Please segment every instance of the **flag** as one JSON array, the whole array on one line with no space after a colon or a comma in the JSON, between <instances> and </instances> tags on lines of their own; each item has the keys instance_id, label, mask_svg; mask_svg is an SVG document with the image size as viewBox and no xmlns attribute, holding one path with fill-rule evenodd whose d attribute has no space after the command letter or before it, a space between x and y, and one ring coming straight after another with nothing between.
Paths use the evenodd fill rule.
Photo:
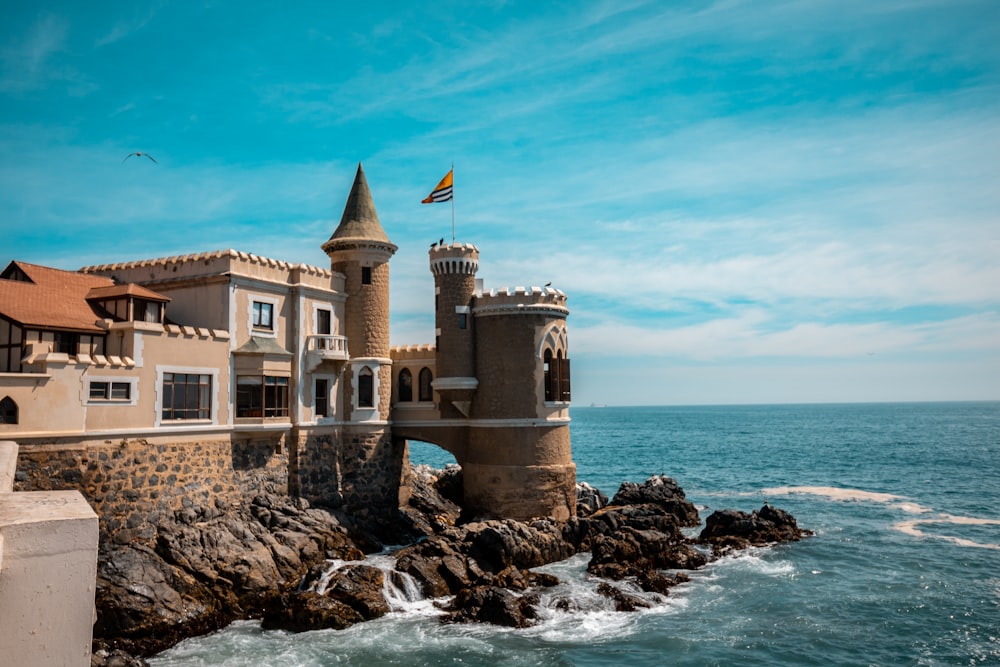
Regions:
<instances>
[{"instance_id":1,"label":"flag","mask_svg":"<svg viewBox=\"0 0 1000 667\"><path fill-rule=\"evenodd\" d=\"M438 184L428 197L421 201L425 204L443 202L448 201L453 199L453 168L446 175Z\"/></svg>"}]
</instances>

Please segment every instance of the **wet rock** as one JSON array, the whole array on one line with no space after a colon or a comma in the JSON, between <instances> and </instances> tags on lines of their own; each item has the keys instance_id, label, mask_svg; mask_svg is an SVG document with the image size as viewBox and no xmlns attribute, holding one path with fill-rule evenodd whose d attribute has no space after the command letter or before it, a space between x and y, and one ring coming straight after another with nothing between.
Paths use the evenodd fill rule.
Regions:
<instances>
[{"instance_id":1,"label":"wet rock","mask_svg":"<svg viewBox=\"0 0 1000 667\"><path fill-rule=\"evenodd\" d=\"M653 570L668 569L696 569L706 565L708 558L682 537L653 530L639 530L626 526L617 531L595 537L591 546L591 559L588 565L588 572L606 578L618 580L628 577L646 575Z\"/></svg>"},{"instance_id":2,"label":"wet rock","mask_svg":"<svg viewBox=\"0 0 1000 667\"><path fill-rule=\"evenodd\" d=\"M336 572L327 585L324 595L344 603L356 610L366 620L371 620L385 615L390 609L383 595L384 574L380 569L362 564L345 566Z\"/></svg>"},{"instance_id":3,"label":"wet rock","mask_svg":"<svg viewBox=\"0 0 1000 667\"><path fill-rule=\"evenodd\" d=\"M91 667L148 667L149 663L142 658L134 656L125 651L118 649L108 650L101 648L93 651L91 655Z\"/></svg>"},{"instance_id":4,"label":"wet rock","mask_svg":"<svg viewBox=\"0 0 1000 667\"><path fill-rule=\"evenodd\" d=\"M706 524L699 537L702 542L710 544L718 551L722 551L743 548L750 545L760 545L799 540L812 532L799 528L795 519L788 512L765 504L762 508L749 514L735 510L724 510L716 511L706 519Z\"/></svg>"},{"instance_id":5,"label":"wet rock","mask_svg":"<svg viewBox=\"0 0 1000 667\"><path fill-rule=\"evenodd\" d=\"M218 629L233 620L259 614L279 594L295 589L311 567L330 557L359 558L363 556L334 516L322 510L310 509L282 496L259 496L247 504L230 506L225 514L215 505L206 508L190 502L172 516L160 516L148 542L136 540L121 541L102 539L97 578L95 638L113 648L123 648L138 655L149 656L185 638Z\"/></svg>"},{"instance_id":6,"label":"wet rock","mask_svg":"<svg viewBox=\"0 0 1000 667\"><path fill-rule=\"evenodd\" d=\"M533 572L529 570L521 570L513 566L509 566L489 579L489 584L512 591L524 591L538 587L551 587L559 584L559 579L553 575L542 573Z\"/></svg>"},{"instance_id":7,"label":"wet rock","mask_svg":"<svg viewBox=\"0 0 1000 667\"><path fill-rule=\"evenodd\" d=\"M538 519L526 523L510 520L492 520L468 524L464 528L466 532L467 553L486 571L496 573L512 565L518 568L526 569L566 559L575 553L576 549L564 539L562 524L550 519Z\"/></svg>"},{"instance_id":8,"label":"wet rock","mask_svg":"<svg viewBox=\"0 0 1000 667\"><path fill-rule=\"evenodd\" d=\"M433 535L455 525L461 513L461 506L449 498L456 496L461 499L461 469L456 466L457 472L438 471L422 464L411 469L410 479L411 495L407 506L401 510L412 523L414 530L425 536ZM453 488L457 479L458 491Z\"/></svg>"},{"instance_id":9,"label":"wet rock","mask_svg":"<svg viewBox=\"0 0 1000 667\"><path fill-rule=\"evenodd\" d=\"M139 655L150 655L169 646L183 638L211 631L227 623L232 617L220 603L211 588L183 569L167 563L148 547L135 544L127 547L103 547L99 562L95 600L96 610L95 637L115 640L112 648L120 648Z\"/></svg>"},{"instance_id":10,"label":"wet rock","mask_svg":"<svg viewBox=\"0 0 1000 667\"><path fill-rule=\"evenodd\" d=\"M397 554L395 569L410 575L418 582L425 596L430 597L440 597L453 594L480 581L486 576L475 562L471 561L461 550L461 542L446 536L438 536L401 550Z\"/></svg>"},{"instance_id":11,"label":"wet rock","mask_svg":"<svg viewBox=\"0 0 1000 667\"><path fill-rule=\"evenodd\" d=\"M642 573L636 577L636 582L643 591L656 593L665 596L667 595L670 589L682 583L689 582L690 578L686 574L680 573L669 575L659 571L652 570Z\"/></svg>"},{"instance_id":12,"label":"wet rock","mask_svg":"<svg viewBox=\"0 0 1000 667\"><path fill-rule=\"evenodd\" d=\"M679 525L688 527L700 525L700 520L697 509L691 502L687 500L683 490L675 480L669 477L661 475L649 477L642 485L631 482L623 483L611 501L610 505L639 505L652 504L660 508L664 513L674 516L678 521Z\"/></svg>"},{"instance_id":13,"label":"wet rock","mask_svg":"<svg viewBox=\"0 0 1000 667\"><path fill-rule=\"evenodd\" d=\"M599 490L584 482L581 482L576 484L577 501L576 508L578 517L583 518L589 517L595 512L608 504L608 499L606 495Z\"/></svg>"},{"instance_id":14,"label":"wet rock","mask_svg":"<svg viewBox=\"0 0 1000 667\"><path fill-rule=\"evenodd\" d=\"M449 464L442 470L438 472L437 479L434 484L435 491L443 498L460 508L464 502L464 489L463 472L460 466L453 464Z\"/></svg>"},{"instance_id":15,"label":"wet rock","mask_svg":"<svg viewBox=\"0 0 1000 667\"><path fill-rule=\"evenodd\" d=\"M262 629L280 629L296 632L323 629L343 629L365 620L363 615L353 607L339 600L312 592L304 591L298 591L282 595L273 605L266 609L261 618Z\"/></svg>"},{"instance_id":16,"label":"wet rock","mask_svg":"<svg viewBox=\"0 0 1000 667\"><path fill-rule=\"evenodd\" d=\"M605 582L601 582L597 588L598 593L614 602L616 611L623 612L631 612L643 608L647 608L652 607L650 603L638 596L626 592L617 587Z\"/></svg>"},{"instance_id":17,"label":"wet rock","mask_svg":"<svg viewBox=\"0 0 1000 667\"><path fill-rule=\"evenodd\" d=\"M477 622L517 628L529 627L537 622L538 616L536 606L538 602L537 596L531 595L519 596L498 586L478 586L459 592L451 603L443 607L449 614L442 618L443 622L461 623L470 622Z\"/></svg>"}]
</instances>

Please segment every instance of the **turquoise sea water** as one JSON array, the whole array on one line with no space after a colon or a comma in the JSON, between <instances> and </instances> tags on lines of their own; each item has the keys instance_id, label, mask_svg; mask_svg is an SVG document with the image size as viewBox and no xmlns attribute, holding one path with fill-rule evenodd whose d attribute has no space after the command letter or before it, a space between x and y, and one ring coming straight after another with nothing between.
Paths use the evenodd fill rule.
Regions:
<instances>
[{"instance_id":1,"label":"turquoise sea water","mask_svg":"<svg viewBox=\"0 0 1000 667\"><path fill-rule=\"evenodd\" d=\"M489 665L1000 665L1000 403L607 408L573 408L572 438L578 477L612 495L622 481L641 481L653 473L675 477L705 516L716 508L757 509L766 501L789 511L816 535L801 542L756 550L713 563L652 608L635 614L610 611L584 572L585 555L547 567L564 582L543 596L543 623L527 630L439 625L432 604L397 590L396 611L385 618L344 630L303 633L263 632L255 622L239 622L214 635L189 640L152 660L155 666L230 665ZM414 446L415 455L439 464L449 460L437 452ZM557 611L558 598L573 599L573 612Z\"/></svg>"}]
</instances>

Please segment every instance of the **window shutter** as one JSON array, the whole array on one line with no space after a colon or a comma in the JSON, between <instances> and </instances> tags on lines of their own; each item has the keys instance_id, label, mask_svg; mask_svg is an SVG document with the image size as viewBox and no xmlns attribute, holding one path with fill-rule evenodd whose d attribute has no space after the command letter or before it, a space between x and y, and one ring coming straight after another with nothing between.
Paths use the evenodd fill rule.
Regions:
<instances>
[{"instance_id":1,"label":"window shutter","mask_svg":"<svg viewBox=\"0 0 1000 667\"><path fill-rule=\"evenodd\" d=\"M567 402L571 401L570 368L570 360L567 358L558 360L560 368L559 372L560 388L560 398L559 400Z\"/></svg>"}]
</instances>

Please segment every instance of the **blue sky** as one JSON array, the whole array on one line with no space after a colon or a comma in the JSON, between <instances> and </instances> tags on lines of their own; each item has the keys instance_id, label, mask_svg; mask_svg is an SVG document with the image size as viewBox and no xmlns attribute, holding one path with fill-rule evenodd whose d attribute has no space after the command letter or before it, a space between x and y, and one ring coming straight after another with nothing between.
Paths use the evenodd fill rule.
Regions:
<instances>
[{"instance_id":1,"label":"blue sky","mask_svg":"<svg viewBox=\"0 0 1000 667\"><path fill-rule=\"evenodd\" d=\"M431 242L451 235L451 207L418 203L455 163L456 238L481 247L480 275L487 288L551 283L569 294L574 402L617 405L1000 399L1000 3L986 0L704 2L266 3L264 2L3 3L0 12L0 263L14 258L63 268L227 248L322 266L328 262L319 247L338 223L357 163L363 162L383 226L400 249L392 261L393 344L433 341L433 286L425 254ZM129 151L149 152L159 164L142 159L121 160Z\"/></svg>"}]
</instances>

